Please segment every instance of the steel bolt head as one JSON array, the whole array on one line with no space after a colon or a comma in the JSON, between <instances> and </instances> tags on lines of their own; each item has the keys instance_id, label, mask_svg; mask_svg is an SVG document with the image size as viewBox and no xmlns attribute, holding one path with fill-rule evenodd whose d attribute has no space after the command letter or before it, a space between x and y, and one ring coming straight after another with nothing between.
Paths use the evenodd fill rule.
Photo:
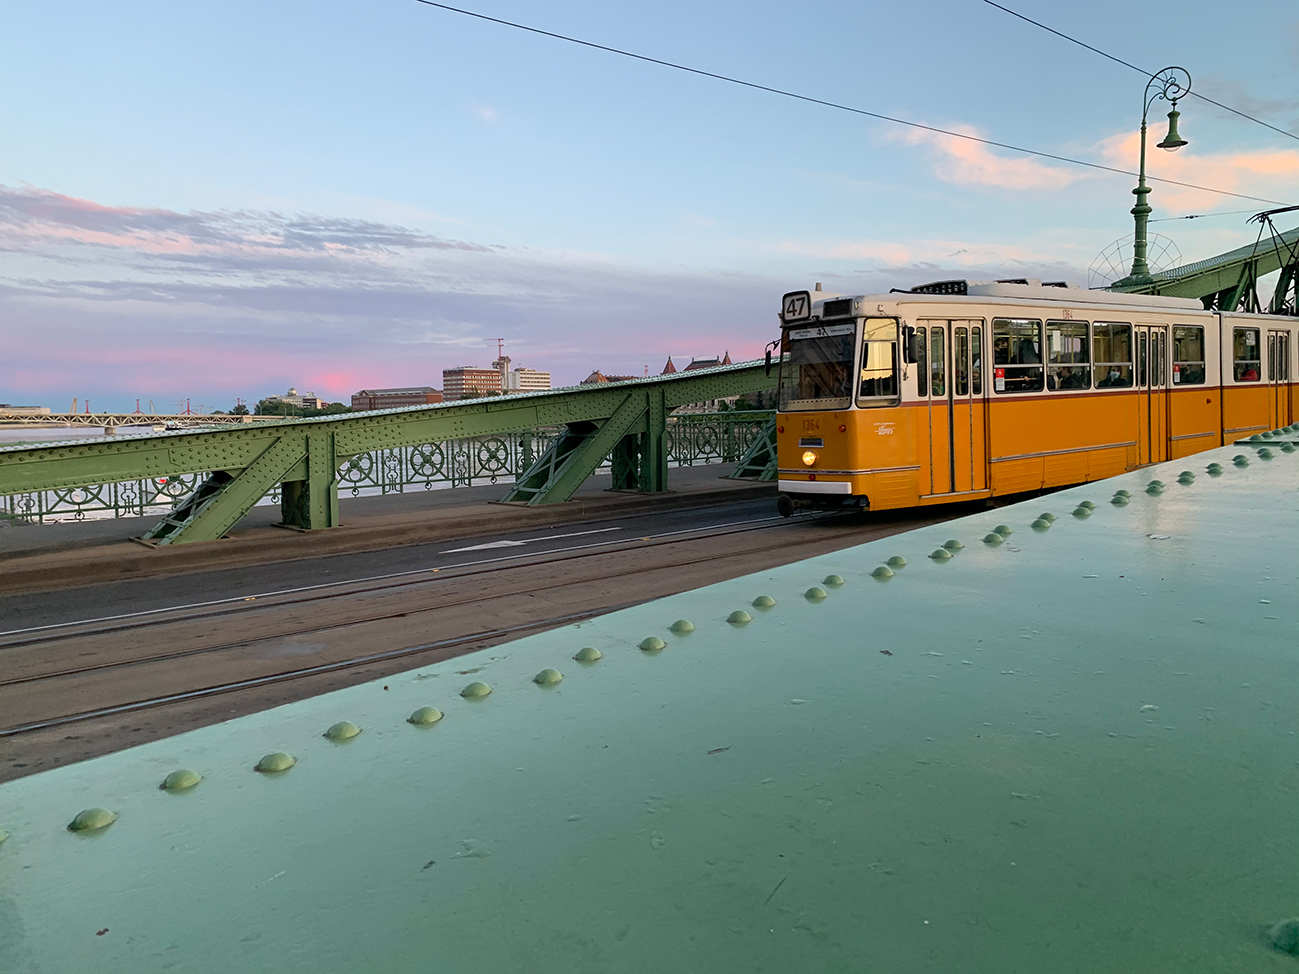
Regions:
<instances>
[{"instance_id":1,"label":"steel bolt head","mask_svg":"<svg viewBox=\"0 0 1299 974\"><path fill-rule=\"evenodd\" d=\"M492 692L492 688L486 683L479 681L474 681L464 687L460 692L461 697L467 699L480 699L486 697Z\"/></svg>"},{"instance_id":2,"label":"steel bolt head","mask_svg":"<svg viewBox=\"0 0 1299 974\"><path fill-rule=\"evenodd\" d=\"M1046 521L1053 524L1057 519L1055 515L1049 512L1044 512L1039 515L1039 519Z\"/></svg>"},{"instance_id":3,"label":"steel bolt head","mask_svg":"<svg viewBox=\"0 0 1299 974\"><path fill-rule=\"evenodd\" d=\"M769 609L776 605L776 600L766 595L761 595L753 600L752 604L755 608L762 609Z\"/></svg>"},{"instance_id":4,"label":"steel bolt head","mask_svg":"<svg viewBox=\"0 0 1299 974\"><path fill-rule=\"evenodd\" d=\"M557 684L562 681L563 675L557 670L553 668L544 668L533 677L533 682L538 685L543 686L552 686Z\"/></svg>"},{"instance_id":5,"label":"steel bolt head","mask_svg":"<svg viewBox=\"0 0 1299 974\"><path fill-rule=\"evenodd\" d=\"M1039 532L1049 530L1051 523L1041 518L1038 518L1033 521L1030 526L1034 530Z\"/></svg>"},{"instance_id":6,"label":"steel bolt head","mask_svg":"<svg viewBox=\"0 0 1299 974\"><path fill-rule=\"evenodd\" d=\"M324 733L324 737L335 742L342 742L352 739L361 733L360 727L349 721L344 720L331 725Z\"/></svg>"},{"instance_id":7,"label":"steel bolt head","mask_svg":"<svg viewBox=\"0 0 1299 974\"><path fill-rule=\"evenodd\" d=\"M821 588L815 586L810 588L804 593L804 597L809 601L816 602L822 601L827 597L827 593Z\"/></svg>"},{"instance_id":8,"label":"steel bolt head","mask_svg":"<svg viewBox=\"0 0 1299 974\"><path fill-rule=\"evenodd\" d=\"M1287 454L1296 452L1296 448L1294 444L1289 442L1285 442L1281 444L1280 449Z\"/></svg>"},{"instance_id":9,"label":"steel bolt head","mask_svg":"<svg viewBox=\"0 0 1299 974\"><path fill-rule=\"evenodd\" d=\"M1114 506L1119 507L1126 506L1129 502L1129 498L1126 496L1121 494L1117 494L1111 499L1110 503Z\"/></svg>"},{"instance_id":10,"label":"steel bolt head","mask_svg":"<svg viewBox=\"0 0 1299 974\"><path fill-rule=\"evenodd\" d=\"M889 558L886 563L890 567L896 570L906 567L908 563L905 558L899 555L896 555Z\"/></svg>"},{"instance_id":11,"label":"steel bolt head","mask_svg":"<svg viewBox=\"0 0 1299 974\"><path fill-rule=\"evenodd\" d=\"M928 557L936 562L943 562L951 559L952 555L949 551L943 548L939 548L932 552Z\"/></svg>"},{"instance_id":12,"label":"steel bolt head","mask_svg":"<svg viewBox=\"0 0 1299 974\"><path fill-rule=\"evenodd\" d=\"M1257 456L1261 459L1266 460L1274 459L1274 455L1270 449L1266 448L1263 448L1258 450Z\"/></svg>"},{"instance_id":13,"label":"steel bolt head","mask_svg":"<svg viewBox=\"0 0 1299 974\"><path fill-rule=\"evenodd\" d=\"M838 588L845 584L844 578L836 574L831 574L824 577L822 584L832 588Z\"/></svg>"},{"instance_id":14,"label":"steel bolt head","mask_svg":"<svg viewBox=\"0 0 1299 974\"><path fill-rule=\"evenodd\" d=\"M1014 532L1008 525L1002 524L995 527L993 531L1004 539L1010 536Z\"/></svg>"},{"instance_id":15,"label":"steel bolt head","mask_svg":"<svg viewBox=\"0 0 1299 974\"><path fill-rule=\"evenodd\" d=\"M182 769L169 773L158 787L162 790L174 793L188 790L198 785L202 779L197 773L187 769Z\"/></svg>"},{"instance_id":16,"label":"steel bolt head","mask_svg":"<svg viewBox=\"0 0 1299 974\"><path fill-rule=\"evenodd\" d=\"M117 819L117 814L104 808L95 807L83 810L77 814L67 827L68 831L76 833L87 832L95 832L105 829L113 824Z\"/></svg>"},{"instance_id":17,"label":"steel bolt head","mask_svg":"<svg viewBox=\"0 0 1299 974\"><path fill-rule=\"evenodd\" d=\"M687 634L693 632L696 628L690 621L683 619L679 619L672 623L669 629L672 632L681 635Z\"/></svg>"},{"instance_id":18,"label":"steel bolt head","mask_svg":"<svg viewBox=\"0 0 1299 974\"><path fill-rule=\"evenodd\" d=\"M726 620L729 624L736 625L743 625L752 621L752 616L747 612L743 610L735 610L728 616Z\"/></svg>"},{"instance_id":19,"label":"steel bolt head","mask_svg":"<svg viewBox=\"0 0 1299 974\"><path fill-rule=\"evenodd\" d=\"M990 546L997 546L1003 543L1004 539L999 533L992 532L986 535L983 539L984 543Z\"/></svg>"},{"instance_id":20,"label":"steel bolt head","mask_svg":"<svg viewBox=\"0 0 1299 974\"><path fill-rule=\"evenodd\" d=\"M954 539L950 539L941 546L951 552L956 552L963 549L964 545L958 540Z\"/></svg>"},{"instance_id":21,"label":"steel bolt head","mask_svg":"<svg viewBox=\"0 0 1299 974\"><path fill-rule=\"evenodd\" d=\"M872 577L878 580L888 580L894 576L893 570L887 566L879 566L871 572Z\"/></svg>"},{"instance_id":22,"label":"steel bolt head","mask_svg":"<svg viewBox=\"0 0 1299 974\"><path fill-rule=\"evenodd\" d=\"M1096 509L1095 503L1089 500L1085 500L1080 502L1079 502L1078 506L1093 511Z\"/></svg>"},{"instance_id":23,"label":"steel bolt head","mask_svg":"<svg viewBox=\"0 0 1299 974\"><path fill-rule=\"evenodd\" d=\"M573 657L574 660L583 663L593 663L601 659L603 654L597 649L593 647L584 647L577 652Z\"/></svg>"},{"instance_id":24,"label":"steel bolt head","mask_svg":"<svg viewBox=\"0 0 1299 974\"><path fill-rule=\"evenodd\" d=\"M1073 517L1080 519L1084 519L1090 516L1092 512L1091 509L1080 506L1071 511Z\"/></svg>"},{"instance_id":25,"label":"steel bolt head","mask_svg":"<svg viewBox=\"0 0 1299 974\"><path fill-rule=\"evenodd\" d=\"M424 706L417 709L407 718L407 722L413 725L420 726L427 726L435 723L441 720L444 715L438 708L430 706Z\"/></svg>"},{"instance_id":26,"label":"steel bolt head","mask_svg":"<svg viewBox=\"0 0 1299 974\"><path fill-rule=\"evenodd\" d=\"M280 773L293 767L296 763L296 758L284 752L272 752L263 756L255 766L255 770L261 773L268 774Z\"/></svg>"},{"instance_id":27,"label":"steel bolt head","mask_svg":"<svg viewBox=\"0 0 1299 974\"><path fill-rule=\"evenodd\" d=\"M638 645L641 650L647 652L656 652L665 648L666 644L662 639L656 636L650 636L642 640Z\"/></svg>"}]
</instances>

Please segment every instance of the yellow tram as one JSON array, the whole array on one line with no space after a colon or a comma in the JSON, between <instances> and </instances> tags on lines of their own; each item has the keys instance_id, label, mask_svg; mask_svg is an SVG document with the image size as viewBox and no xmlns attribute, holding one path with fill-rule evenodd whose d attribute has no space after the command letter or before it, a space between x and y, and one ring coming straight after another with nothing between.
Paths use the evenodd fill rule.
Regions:
<instances>
[{"instance_id":1,"label":"yellow tram","mask_svg":"<svg viewBox=\"0 0 1299 974\"><path fill-rule=\"evenodd\" d=\"M815 291L792 291L782 298L777 437L780 512L789 515L798 507L887 509L983 498L1091 481L1200 451L1295 422L1294 318L1205 311L1197 300L1085 290L1076 286L1017 280L986 283L947 281L880 295L833 295Z\"/></svg>"}]
</instances>

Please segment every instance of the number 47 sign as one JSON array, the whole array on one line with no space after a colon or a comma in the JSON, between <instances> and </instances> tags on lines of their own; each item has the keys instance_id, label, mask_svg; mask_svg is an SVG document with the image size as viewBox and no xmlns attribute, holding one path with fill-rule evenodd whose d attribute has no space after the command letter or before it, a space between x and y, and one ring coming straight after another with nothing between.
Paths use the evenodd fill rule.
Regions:
<instances>
[{"instance_id":1,"label":"number 47 sign","mask_svg":"<svg viewBox=\"0 0 1299 974\"><path fill-rule=\"evenodd\" d=\"M782 300L782 320L786 322L809 318L811 311L811 301L809 291L797 291L785 294Z\"/></svg>"}]
</instances>

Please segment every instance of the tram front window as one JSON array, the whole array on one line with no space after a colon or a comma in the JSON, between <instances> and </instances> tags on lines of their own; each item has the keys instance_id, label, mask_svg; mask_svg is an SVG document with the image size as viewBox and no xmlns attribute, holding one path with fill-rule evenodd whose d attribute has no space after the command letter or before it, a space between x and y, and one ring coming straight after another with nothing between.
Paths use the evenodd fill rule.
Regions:
<instances>
[{"instance_id":1,"label":"tram front window","mask_svg":"<svg viewBox=\"0 0 1299 974\"><path fill-rule=\"evenodd\" d=\"M851 402L856 330L855 322L826 326L791 328L786 332L781 366L779 407L780 411L788 411L847 408Z\"/></svg>"},{"instance_id":2,"label":"tram front window","mask_svg":"<svg viewBox=\"0 0 1299 974\"><path fill-rule=\"evenodd\" d=\"M896 319L867 319L864 324L861 366L857 396L859 405L868 406L888 405L896 401L899 394L897 359L898 325Z\"/></svg>"}]
</instances>

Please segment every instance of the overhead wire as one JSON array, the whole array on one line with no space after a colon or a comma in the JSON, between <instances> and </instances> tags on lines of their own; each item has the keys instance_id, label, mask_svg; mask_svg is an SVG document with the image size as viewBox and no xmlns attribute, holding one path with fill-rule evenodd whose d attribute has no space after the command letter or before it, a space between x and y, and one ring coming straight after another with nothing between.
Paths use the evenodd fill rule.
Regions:
<instances>
[{"instance_id":1,"label":"overhead wire","mask_svg":"<svg viewBox=\"0 0 1299 974\"><path fill-rule=\"evenodd\" d=\"M1253 214L1257 211L1251 209L1246 210L1232 211L1224 211L1202 214L1191 214L1179 216L1153 219L1147 221L1151 223L1158 222L1167 222L1177 220L1186 220L1218 217L1230 215Z\"/></svg>"},{"instance_id":2,"label":"overhead wire","mask_svg":"<svg viewBox=\"0 0 1299 974\"><path fill-rule=\"evenodd\" d=\"M1131 177L1138 177L1138 173L1074 158L983 138L969 134L928 125L786 90L562 34L430 0L414 0L421 4L487 22L644 62L800 101L954 138L1064 163ZM1280 201L1203 186L1162 177L1146 175L1147 180L1215 194L1276 205L1289 205Z\"/></svg>"},{"instance_id":3,"label":"overhead wire","mask_svg":"<svg viewBox=\"0 0 1299 974\"><path fill-rule=\"evenodd\" d=\"M983 2L1008 14L1121 65L1131 69L1149 78L1154 76L1154 73L1049 26L992 0L983 0ZM1190 95L1231 113L1265 127L1292 139L1299 140L1299 135L1283 129L1192 90Z\"/></svg>"}]
</instances>

